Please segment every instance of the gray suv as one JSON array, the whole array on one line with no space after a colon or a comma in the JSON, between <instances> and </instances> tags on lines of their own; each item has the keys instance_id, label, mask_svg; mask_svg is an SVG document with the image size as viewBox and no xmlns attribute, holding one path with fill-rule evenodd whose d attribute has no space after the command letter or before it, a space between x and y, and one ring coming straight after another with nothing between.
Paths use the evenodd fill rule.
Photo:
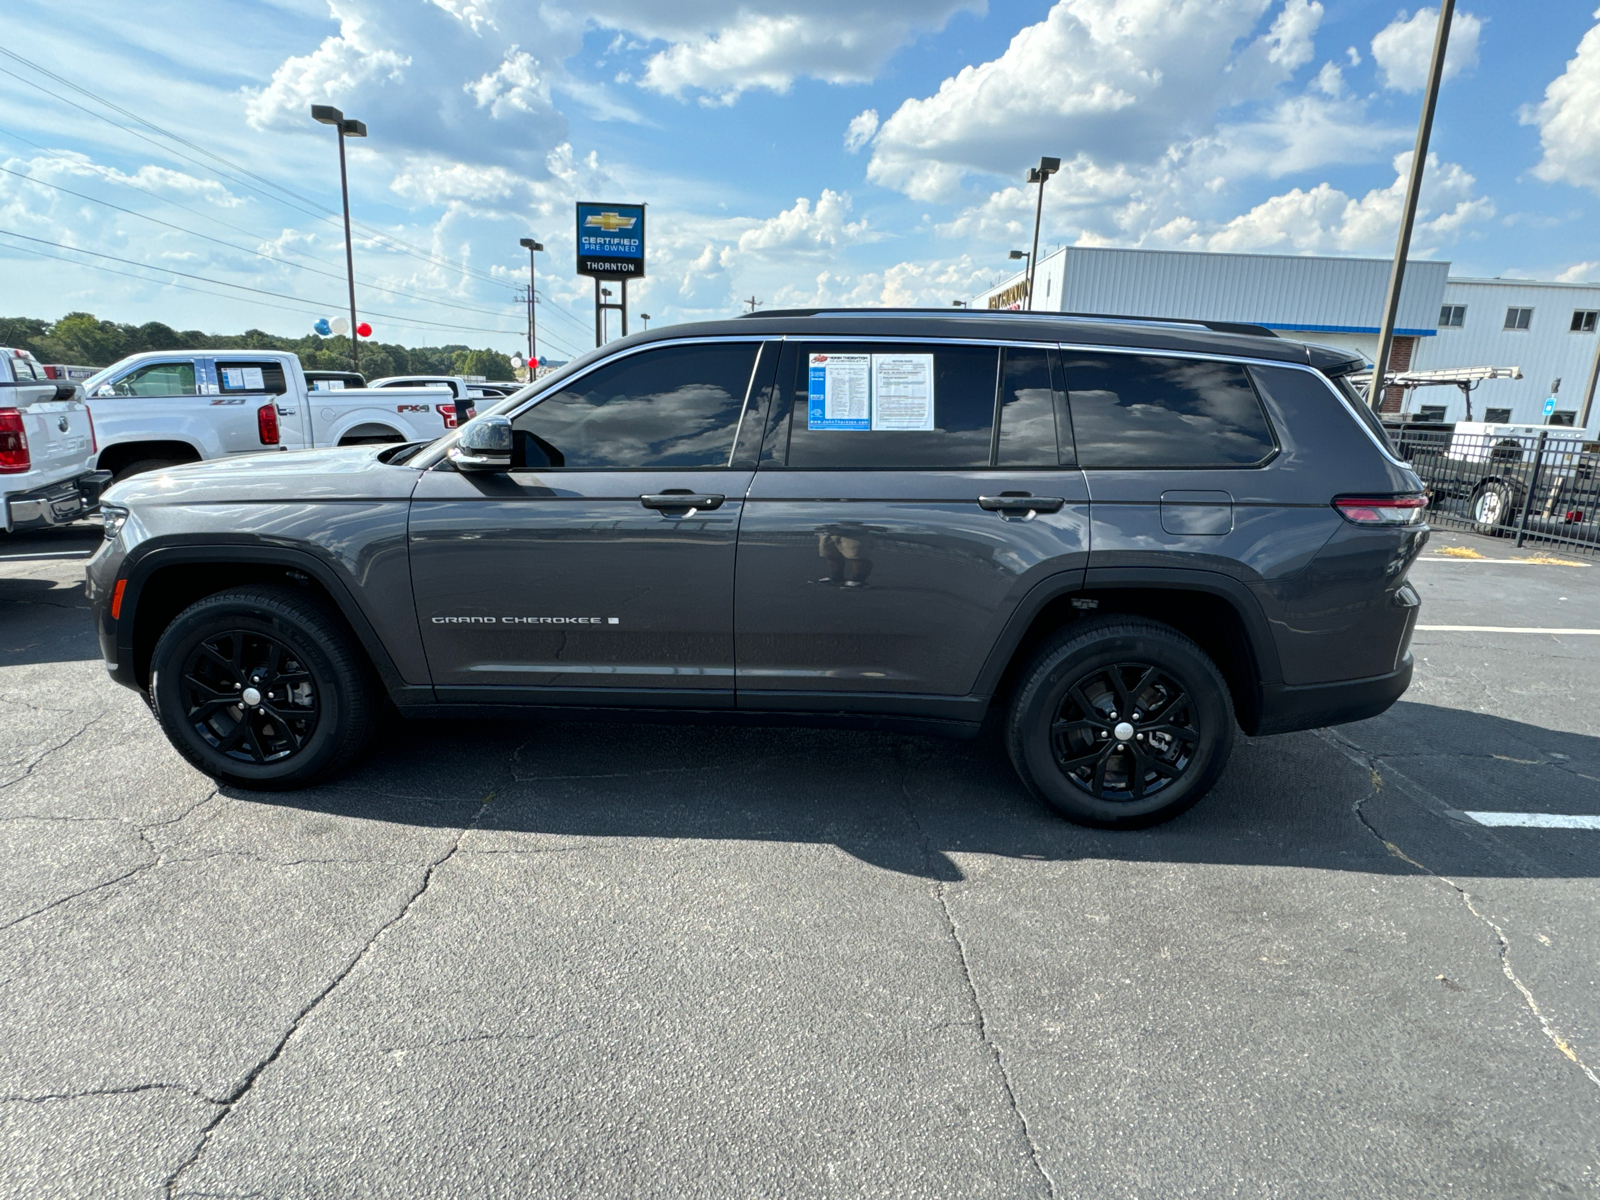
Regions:
<instances>
[{"instance_id":1,"label":"gray suv","mask_svg":"<svg viewBox=\"0 0 1600 1200\"><path fill-rule=\"evenodd\" d=\"M1422 486L1344 379L1361 361L1252 327L999 313L796 311L650 331L611 344L536 382L434 443L336 449L189 465L119 483L106 498L106 541L87 567L97 632L113 679L146 692L171 743L203 772L244 788L300 787L350 762L370 736L385 698L407 717L642 713L669 718L850 724L974 734L993 715L1025 785L1076 822L1134 827L1169 818L1204 796L1226 766L1236 726L1252 736L1353 721L1383 712L1408 686L1418 598L1405 575L1427 537Z\"/></svg>"}]
</instances>

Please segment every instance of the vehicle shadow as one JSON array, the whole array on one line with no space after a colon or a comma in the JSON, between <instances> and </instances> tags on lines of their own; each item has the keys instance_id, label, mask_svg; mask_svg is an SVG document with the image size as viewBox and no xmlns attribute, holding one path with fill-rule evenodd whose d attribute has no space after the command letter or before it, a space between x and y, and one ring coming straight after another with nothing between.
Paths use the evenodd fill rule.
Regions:
<instances>
[{"instance_id":1,"label":"vehicle shadow","mask_svg":"<svg viewBox=\"0 0 1600 1200\"><path fill-rule=\"evenodd\" d=\"M1222 781L1198 806L1170 823L1143 831L1107 832L1073 826L1023 788L993 733L973 741L792 727L765 728L561 721L539 723L392 721L363 765L327 785L295 793L223 792L244 802L289 806L354 819L436 826L474 825L474 841L532 851L613 839L714 839L829 844L885 870L951 882L964 878L958 856L974 854L1056 861L1095 859L1160 863L1207 863L1409 874L1417 868L1385 845L1393 841L1436 873L1454 876L1600 876L1600 857L1586 840L1550 869L1508 851L1503 834L1448 816L1446 808L1496 807L1474 798L1513 792L1511 808L1600 813L1600 739L1447 708L1402 702L1384 716L1329 734L1308 733L1240 740Z\"/></svg>"},{"instance_id":2,"label":"vehicle shadow","mask_svg":"<svg viewBox=\"0 0 1600 1200\"><path fill-rule=\"evenodd\" d=\"M67 586L47 578L27 577L0 577L0 665L22 665L99 659L100 654L81 580Z\"/></svg>"}]
</instances>

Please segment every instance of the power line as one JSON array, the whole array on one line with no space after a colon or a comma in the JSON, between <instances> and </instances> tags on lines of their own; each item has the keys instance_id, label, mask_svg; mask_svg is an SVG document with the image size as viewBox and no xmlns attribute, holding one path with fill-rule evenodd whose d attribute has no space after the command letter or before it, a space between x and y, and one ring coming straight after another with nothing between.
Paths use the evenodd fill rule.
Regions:
<instances>
[{"instance_id":1,"label":"power line","mask_svg":"<svg viewBox=\"0 0 1600 1200\"><path fill-rule=\"evenodd\" d=\"M300 297L216 279L164 266L154 265L35 237L6 229L0 229L1 234L44 245L151 270L164 272L218 286L233 288L255 294L290 300L303 304L314 304L324 309L331 307L327 302L310 300ZM430 321L424 319L369 310L369 315L414 325L469 332L508 336L517 332L509 330L489 330Z\"/></svg>"}]
</instances>

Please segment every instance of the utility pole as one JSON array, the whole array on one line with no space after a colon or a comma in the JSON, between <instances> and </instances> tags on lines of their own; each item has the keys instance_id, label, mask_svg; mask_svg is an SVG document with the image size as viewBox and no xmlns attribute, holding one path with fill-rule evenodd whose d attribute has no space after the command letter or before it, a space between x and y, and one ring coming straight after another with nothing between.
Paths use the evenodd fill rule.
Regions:
<instances>
[{"instance_id":1,"label":"utility pole","mask_svg":"<svg viewBox=\"0 0 1600 1200\"><path fill-rule=\"evenodd\" d=\"M749 306L749 313L754 314L756 308L765 302L758 299L753 295L749 299L741 302Z\"/></svg>"},{"instance_id":2,"label":"utility pole","mask_svg":"<svg viewBox=\"0 0 1600 1200\"><path fill-rule=\"evenodd\" d=\"M535 269L534 255L545 248L533 238L521 238L519 244L528 249L530 258L530 276L527 297L527 357L529 364L536 364ZM530 380L534 368L530 365Z\"/></svg>"},{"instance_id":3,"label":"utility pole","mask_svg":"<svg viewBox=\"0 0 1600 1200\"><path fill-rule=\"evenodd\" d=\"M311 112L312 118L320 123L334 125L338 132L338 143L349 295L351 352L353 369L359 373L360 369L353 269L353 256L347 176L345 142L346 137L367 137L366 125L358 120L346 119L338 108L324 105L312 105Z\"/></svg>"},{"instance_id":4,"label":"utility pole","mask_svg":"<svg viewBox=\"0 0 1600 1200\"><path fill-rule=\"evenodd\" d=\"M1044 185L1048 178L1060 170L1060 159L1052 157L1041 157L1039 166L1029 169L1027 181L1038 184L1035 224L1033 233L1032 248L1027 260L1026 306L1030 312L1033 308L1033 292L1040 226L1042 214L1042 202ZM1018 255L1013 251L1013 258Z\"/></svg>"},{"instance_id":5,"label":"utility pole","mask_svg":"<svg viewBox=\"0 0 1600 1200\"><path fill-rule=\"evenodd\" d=\"M1374 413L1380 412L1385 389L1385 384L1406 265L1444 64L1455 0L1441 0L1430 71L1417 133L1396 249L1389 280L1371 384L1367 400Z\"/></svg>"}]
</instances>

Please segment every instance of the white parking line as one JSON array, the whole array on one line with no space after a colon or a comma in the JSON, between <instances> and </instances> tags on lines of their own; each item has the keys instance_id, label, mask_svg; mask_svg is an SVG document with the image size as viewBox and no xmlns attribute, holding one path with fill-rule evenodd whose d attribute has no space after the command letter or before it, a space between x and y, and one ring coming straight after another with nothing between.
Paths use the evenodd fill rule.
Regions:
<instances>
[{"instance_id":1,"label":"white parking line","mask_svg":"<svg viewBox=\"0 0 1600 1200\"><path fill-rule=\"evenodd\" d=\"M1519 812L1482 812L1466 811L1463 815L1484 826L1505 827L1600 830L1600 816L1588 815L1569 815Z\"/></svg>"},{"instance_id":2,"label":"white parking line","mask_svg":"<svg viewBox=\"0 0 1600 1200\"><path fill-rule=\"evenodd\" d=\"M1416 561L1422 562L1469 563L1531 565L1543 566L1556 565L1575 567L1587 567L1591 564L1572 561L1563 561L1559 563L1523 558L1503 558L1473 557L1439 554L1427 554L1419 557Z\"/></svg>"},{"instance_id":3,"label":"white parking line","mask_svg":"<svg viewBox=\"0 0 1600 1200\"><path fill-rule=\"evenodd\" d=\"M1509 627L1466 625L1426 625L1420 624L1415 627L1417 631L1460 632L1526 634L1561 635L1600 635L1600 629L1541 627Z\"/></svg>"},{"instance_id":4,"label":"white parking line","mask_svg":"<svg viewBox=\"0 0 1600 1200\"><path fill-rule=\"evenodd\" d=\"M56 552L46 552L0 555L0 562L7 561L16 561L28 559L78 559L92 557L93 551L64 553Z\"/></svg>"}]
</instances>

